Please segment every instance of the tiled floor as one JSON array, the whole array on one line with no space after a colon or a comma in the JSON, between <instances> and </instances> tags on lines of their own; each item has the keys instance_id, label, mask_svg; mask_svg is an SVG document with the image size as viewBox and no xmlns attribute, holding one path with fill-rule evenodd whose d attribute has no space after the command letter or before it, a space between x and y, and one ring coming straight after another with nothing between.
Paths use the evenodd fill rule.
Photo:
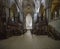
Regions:
<instances>
[{"instance_id":1,"label":"tiled floor","mask_svg":"<svg viewBox=\"0 0 60 49\"><path fill-rule=\"evenodd\" d=\"M60 19L53 21L48 24L54 28L56 29L54 30L57 30L60 34Z\"/></svg>"},{"instance_id":2,"label":"tiled floor","mask_svg":"<svg viewBox=\"0 0 60 49\"><path fill-rule=\"evenodd\" d=\"M50 38L47 37L49 36L41 36L31 35L30 31L28 31L23 35L19 36L15 36L8 38L10 39L1 40L0 43L0 49L60 49L60 41L57 41Z\"/></svg>"}]
</instances>

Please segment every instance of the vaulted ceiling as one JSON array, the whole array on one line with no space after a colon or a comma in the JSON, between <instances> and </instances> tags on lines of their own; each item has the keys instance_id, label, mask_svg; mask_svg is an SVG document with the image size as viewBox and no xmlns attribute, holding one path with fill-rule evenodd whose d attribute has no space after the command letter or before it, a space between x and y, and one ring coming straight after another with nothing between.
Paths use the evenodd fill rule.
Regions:
<instances>
[{"instance_id":1,"label":"vaulted ceiling","mask_svg":"<svg viewBox=\"0 0 60 49\"><path fill-rule=\"evenodd\" d=\"M60 0L53 0L52 2L51 11L52 13L59 8L60 8Z\"/></svg>"},{"instance_id":2,"label":"vaulted ceiling","mask_svg":"<svg viewBox=\"0 0 60 49\"><path fill-rule=\"evenodd\" d=\"M50 4L50 7L48 8L51 8L51 14L52 14L57 10L60 8L60 0L52 0ZM39 13L43 14L45 10L44 8L45 7L41 5L41 11L40 9L41 12Z\"/></svg>"},{"instance_id":3,"label":"vaulted ceiling","mask_svg":"<svg viewBox=\"0 0 60 49\"><path fill-rule=\"evenodd\" d=\"M27 15L28 13L32 13L34 8L34 5L33 0L23 0L22 4L23 8L22 6L24 14Z\"/></svg>"},{"instance_id":4,"label":"vaulted ceiling","mask_svg":"<svg viewBox=\"0 0 60 49\"><path fill-rule=\"evenodd\" d=\"M23 6L24 9L23 9L25 13L29 13L30 12L31 13L34 8L35 5L34 4L33 0L23 0L24 5ZM59 8L60 8L60 0L52 0L52 3L50 9L51 7L51 13L52 13ZM45 10L41 8L42 10L43 11ZM0 2L1 3L2 0ZM43 13L43 12L42 12L42 13Z\"/></svg>"}]
</instances>

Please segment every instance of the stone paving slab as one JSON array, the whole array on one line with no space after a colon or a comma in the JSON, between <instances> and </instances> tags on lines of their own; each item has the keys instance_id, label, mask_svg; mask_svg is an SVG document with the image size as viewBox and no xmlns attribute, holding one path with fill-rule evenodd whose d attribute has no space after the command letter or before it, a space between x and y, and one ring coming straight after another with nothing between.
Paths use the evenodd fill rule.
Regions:
<instances>
[{"instance_id":1,"label":"stone paving slab","mask_svg":"<svg viewBox=\"0 0 60 49\"><path fill-rule=\"evenodd\" d=\"M54 28L56 28L54 29L60 33L60 20L55 20L57 21L53 21L48 24L53 27Z\"/></svg>"},{"instance_id":2,"label":"stone paving slab","mask_svg":"<svg viewBox=\"0 0 60 49\"><path fill-rule=\"evenodd\" d=\"M31 35L30 31L26 31L28 32L23 35L19 36L15 36L8 38L10 39L0 40L0 49L60 49L60 41L57 41L52 39L47 36L39 36L33 35L32 37L32 33Z\"/></svg>"}]
</instances>

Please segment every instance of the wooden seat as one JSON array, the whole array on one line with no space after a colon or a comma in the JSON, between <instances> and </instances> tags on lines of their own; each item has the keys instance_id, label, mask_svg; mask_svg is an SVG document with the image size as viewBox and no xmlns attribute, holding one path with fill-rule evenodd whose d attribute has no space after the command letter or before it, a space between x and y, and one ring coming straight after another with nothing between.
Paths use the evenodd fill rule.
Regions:
<instances>
[{"instance_id":1,"label":"wooden seat","mask_svg":"<svg viewBox=\"0 0 60 49\"><path fill-rule=\"evenodd\" d=\"M47 25L48 27L48 25L46 21L45 20L41 20L36 23L35 24L35 25L32 30L33 34L41 35L45 35L46 34L47 36L48 29Z\"/></svg>"},{"instance_id":2,"label":"wooden seat","mask_svg":"<svg viewBox=\"0 0 60 49\"><path fill-rule=\"evenodd\" d=\"M23 28L22 24L18 23L16 24L11 24L7 26L7 30L9 30L13 33L11 34L17 35L18 34L22 34L23 32Z\"/></svg>"}]
</instances>

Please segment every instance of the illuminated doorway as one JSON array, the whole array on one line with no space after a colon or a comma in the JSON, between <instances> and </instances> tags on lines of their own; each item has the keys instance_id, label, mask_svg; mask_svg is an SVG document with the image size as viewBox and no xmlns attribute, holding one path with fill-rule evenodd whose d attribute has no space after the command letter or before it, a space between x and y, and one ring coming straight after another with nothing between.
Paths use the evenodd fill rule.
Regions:
<instances>
[{"instance_id":1,"label":"illuminated doorway","mask_svg":"<svg viewBox=\"0 0 60 49\"><path fill-rule=\"evenodd\" d=\"M32 18L31 14L27 14L26 19L26 29L32 29Z\"/></svg>"}]
</instances>

